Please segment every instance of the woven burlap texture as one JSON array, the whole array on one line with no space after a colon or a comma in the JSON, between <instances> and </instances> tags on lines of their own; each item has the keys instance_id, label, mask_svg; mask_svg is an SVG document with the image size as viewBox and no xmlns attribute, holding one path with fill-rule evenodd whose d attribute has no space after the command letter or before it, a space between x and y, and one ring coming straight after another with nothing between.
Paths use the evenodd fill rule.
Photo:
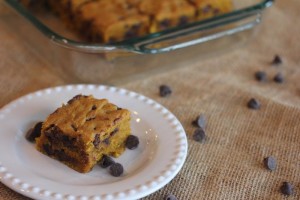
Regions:
<instances>
[{"instance_id":1,"label":"woven burlap texture","mask_svg":"<svg viewBox=\"0 0 300 200\"><path fill-rule=\"evenodd\" d=\"M160 190L142 199L148 200L165 199L167 194L174 194L179 200L195 199L300 199L300 122L300 86L299 82L300 72L300 27L294 21L300 17L299 9L300 4L299 0L278 0L264 17L264 21L257 36L244 46L216 57L201 61L190 66L151 76L142 80L137 80L120 86L143 94L159 102L176 115L183 125L187 134L189 147L186 161L182 169L172 181ZM18 41L8 32L1 32L0 36L6 48L0 47L0 77L1 106L20 96L38 89L69 83L57 76L48 68L41 58L34 57L27 50L25 46L16 45ZM195 128L191 123L202 112L207 118L206 132L209 139L203 144L193 141L192 136ZM0 184L0 199L28 199ZM288 181L294 185L295 194L289 197L280 194L280 187L283 181ZM266 169L263 164L263 159L271 155L275 157L278 165L276 170L272 172ZM160 84L170 85L173 91L172 95L166 98L159 97L158 88ZM251 110L247 108L247 103L250 98L255 98L261 102L261 110ZM253 74L259 70L266 71L269 80L263 83L256 81ZM283 63L277 67L270 64L275 54L279 54L283 58ZM273 76L279 72L283 73L285 78L284 83L280 84L273 82ZM7 48L12 49L21 56L17 58L7 52ZM40 77L40 73L47 74L47 78Z\"/></svg>"}]
</instances>

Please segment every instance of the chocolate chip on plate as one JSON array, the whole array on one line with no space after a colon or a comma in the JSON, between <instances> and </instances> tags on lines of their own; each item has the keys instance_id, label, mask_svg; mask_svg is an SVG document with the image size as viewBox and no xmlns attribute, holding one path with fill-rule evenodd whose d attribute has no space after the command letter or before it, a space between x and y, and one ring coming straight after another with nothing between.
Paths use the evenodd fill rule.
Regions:
<instances>
[{"instance_id":1,"label":"chocolate chip on plate","mask_svg":"<svg viewBox=\"0 0 300 200\"><path fill-rule=\"evenodd\" d=\"M284 77L282 73L277 73L274 77L274 79L273 80L277 83L283 83L284 81Z\"/></svg>"},{"instance_id":2,"label":"chocolate chip on plate","mask_svg":"<svg viewBox=\"0 0 300 200\"><path fill-rule=\"evenodd\" d=\"M280 56L279 55L275 55L273 60L272 63L274 65L278 65L282 64L282 60Z\"/></svg>"},{"instance_id":3,"label":"chocolate chip on plate","mask_svg":"<svg viewBox=\"0 0 300 200\"><path fill-rule=\"evenodd\" d=\"M122 175L124 170L122 165L119 163L114 163L110 166L109 170L110 174L115 177L118 177Z\"/></svg>"},{"instance_id":4,"label":"chocolate chip on plate","mask_svg":"<svg viewBox=\"0 0 300 200\"><path fill-rule=\"evenodd\" d=\"M106 168L110 166L115 163L113 159L110 157L106 155L103 155L102 159L100 160L98 164L103 168Z\"/></svg>"},{"instance_id":5,"label":"chocolate chip on plate","mask_svg":"<svg viewBox=\"0 0 300 200\"><path fill-rule=\"evenodd\" d=\"M207 128L206 127L206 118L204 114L200 114L192 123L194 126L199 127L203 129Z\"/></svg>"},{"instance_id":6,"label":"chocolate chip on plate","mask_svg":"<svg viewBox=\"0 0 300 200\"><path fill-rule=\"evenodd\" d=\"M177 200L176 196L175 196L171 194L169 194L168 196L167 194L166 200Z\"/></svg>"},{"instance_id":7,"label":"chocolate chip on plate","mask_svg":"<svg viewBox=\"0 0 300 200\"><path fill-rule=\"evenodd\" d=\"M281 192L285 195L289 195L288 196L293 194L294 193L293 189L294 189L292 184L291 184L288 182L283 182L281 188L280 187Z\"/></svg>"},{"instance_id":8,"label":"chocolate chip on plate","mask_svg":"<svg viewBox=\"0 0 300 200\"><path fill-rule=\"evenodd\" d=\"M170 87L166 85L161 85L159 88L159 93L161 97L166 97L171 95L172 91Z\"/></svg>"},{"instance_id":9,"label":"chocolate chip on plate","mask_svg":"<svg viewBox=\"0 0 300 200\"><path fill-rule=\"evenodd\" d=\"M262 82L266 82L267 80L267 76L266 72L262 71L257 71L255 74L255 76L256 80Z\"/></svg>"},{"instance_id":10,"label":"chocolate chip on plate","mask_svg":"<svg viewBox=\"0 0 300 200\"><path fill-rule=\"evenodd\" d=\"M206 134L204 130L205 129L199 128L198 128L194 131L193 135L193 139L198 142L203 143L206 141Z\"/></svg>"},{"instance_id":11,"label":"chocolate chip on plate","mask_svg":"<svg viewBox=\"0 0 300 200\"><path fill-rule=\"evenodd\" d=\"M260 109L261 105L259 101L253 98L251 98L248 102L247 106L249 107L247 108L258 110L256 109Z\"/></svg>"},{"instance_id":12,"label":"chocolate chip on plate","mask_svg":"<svg viewBox=\"0 0 300 200\"><path fill-rule=\"evenodd\" d=\"M41 135L41 131L43 122L38 122L35 126L26 133L26 136L25 136L28 141L33 142L35 141L35 138L39 137Z\"/></svg>"},{"instance_id":13,"label":"chocolate chip on plate","mask_svg":"<svg viewBox=\"0 0 300 200\"><path fill-rule=\"evenodd\" d=\"M137 148L139 144L139 140L137 136L133 135L129 135L126 140L125 142L125 146L129 149L132 150Z\"/></svg>"},{"instance_id":14,"label":"chocolate chip on plate","mask_svg":"<svg viewBox=\"0 0 300 200\"><path fill-rule=\"evenodd\" d=\"M264 159L264 163L265 167L271 171L274 171L276 169L277 165L276 159L274 157L270 156L265 158Z\"/></svg>"}]
</instances>

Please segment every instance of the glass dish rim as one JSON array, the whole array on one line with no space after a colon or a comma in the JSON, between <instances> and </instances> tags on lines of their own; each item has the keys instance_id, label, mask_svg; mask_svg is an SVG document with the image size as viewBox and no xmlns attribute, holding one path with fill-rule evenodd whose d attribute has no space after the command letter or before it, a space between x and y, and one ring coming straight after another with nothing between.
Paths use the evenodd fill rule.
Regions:
<instances>
[{"instance_id":1,"label":"glass dish rim","mask_svg":"<svg viewBox=\"0 0 300 200\"><path fill-rule=\"evenodd\" d=\"M140 45L143 44L143 45L149 41L162 38L170 34L173 35L185 29L192 29L192 31L199 31L205 29L213 28L219 25L224 25L238 21L245 18L262 12L266 8L271 7L275 0L261 0L260 2L250 6L227 13L223 14L204 20L197 21L183 26L175 27L167 29L163 31L148 34L144 36L126 40L110 44L105 44L93 43L77 41L67 38L57 33L47 26L34 16L31 12L26 9L16 0L4 0L3 2L12 8L19 14L25 18L28 21L44 35L59 46L78 51L92 53L108 52L119 51L131 52L141 54L153 54L160 53L165 51L153 50L141 47ZM175 48L167 50L166 51L175 50ZM191 33L190 32L184 34Z\"/></svg>"}]
</instances>

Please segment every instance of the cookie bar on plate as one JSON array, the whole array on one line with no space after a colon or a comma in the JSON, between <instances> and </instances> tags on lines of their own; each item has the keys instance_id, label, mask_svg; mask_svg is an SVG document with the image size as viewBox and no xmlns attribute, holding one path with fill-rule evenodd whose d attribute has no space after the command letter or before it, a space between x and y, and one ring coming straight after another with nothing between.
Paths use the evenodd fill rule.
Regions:
<instances>
[{"instance_id":1,"label":"cookie bar on plate","mask_svg":"<svg viewBox=\"0 0 300 200\"><path fill-rule=\"evenodd\" d=\"M122 109L104 99L96 99L92 96L77 95L66 104L59 108L53 113L48 116L42 127L41 136L36 139L36 146L37 150L55 159L60 161L76 171L83 173L89 172L100 159L105 155L117 157L121 155L125 149L125 141L130 133L130 112L126 109Z\"/></svg>"}]
</instances>

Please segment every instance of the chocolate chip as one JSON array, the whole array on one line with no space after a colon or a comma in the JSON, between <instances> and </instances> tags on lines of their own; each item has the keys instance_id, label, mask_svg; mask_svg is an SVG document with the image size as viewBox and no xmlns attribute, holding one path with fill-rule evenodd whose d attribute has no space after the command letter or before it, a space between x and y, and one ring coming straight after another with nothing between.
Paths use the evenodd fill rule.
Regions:
<instances>
[{"instance_id":1,"label":"chocolate chip","mask_svg":"<svg viewBox=\"0 0 300 200\"><path fill-rule=\"evenodd\" d=\"M91 118L87 118L86 121L90 121L95 119L95 117L89 117Z\"/></svg>"},{"instance_id":2,"label":"chocolate chip","mask_svg":"<svg viewBox=\"0 0 300 200\"><path fill-rule=\"evenodd\" d=\"M187 24L189 19L188 18L187 16L181 16L179 19L178 25L181 26Z\"/></svg>"},{"instance_id":3,"label":"chocolate chip","mask_svg":"<svg viewBox=\"0 0 300 200\"><path fill-rule=\"evenodd\" d=\"M159 88L159 93L161 97L166 97L171 95L172 91L170 87L166 85L161 85Z\"/></svg>"},{"instance_id":4,"label":"chocolate chip","mask_svg":"<svg viewBox=\"0 0 300 200\"><path fill-rule=\"evenodd\" d=\"M129 149L132 150L137 148L139 144L139 140L137 136L133 135L129 135L126 140L125 142L125 146Z\"/></svg>"},{"instance_id":5,"label":"chocolate chip","mask_svg":"<svg viewBox=\"0 0 300 200\"><path fill-rule=\"evenodd\" d=\"M35 141L35 138L39 137L41 135L41 131L43 122L38 122L35 126L26 133L26 136L25 136L28 141L33 142Z\"/></svg>"},{"instance_id":6,"label":"chocolate chip","mask_svg":"<svg viewBox=\"0 0 300 200\"><path fill-rule=\"evenodd\" d=\"M264 164L266 168L272 171L273 171L275 170L277 165L276 160L274 157L270 156L265 158L264 159Z\"/></svg>"},{"instance_id":7,"label":"chocolate chip","mask_svg":"<svg viewBox=\"0 0 300 200\"><path fill-rule=\"evenodd\" d=\"M127 39L129 39L137 36L138 34L137 30L131 29L129 29L129 30L125 32L124 38Z\"/></svg>"},{"instance_id":8,"label":"chocolate chip","mask_svg":"<svg viewBox=\"0 0 300 200\"><path fill-rule=\"evenodd\" d=\"M117 110L122 110L122 108L118 107L117 106Z\"/></svg>"},{"instance_id":9,"label":"chocolate chip","mask_svg":"<svg viewBox=\"0 0 300 200\"><path fill-rule=\"evenodd\" d=\"M122 118L120 117L117 118L113 120L114 124L115 124Z\"/></svg>"},{"instance_id":10,"label":"chocolate chip","mask_svg":"<svg viewBox=\"0 0 300 200\"><path fill-rule=\"evenodd\" d=\"M251 98L248 103L248 105L247 103L248 108L258 110L256 109L260 109L261 105L259 101L253 98Z\"/></svg>"},{"instance_id":11,"label":"chocolate chip","mask_svg":"<svg viewBox=\"0 0 300 200\"><path fill-rule=\"evenodd\" d=\"M107 138L103 140L103 144L104 143L107 145L111 144L110 143L110 142L109 138Z\"/></svg>"},{"instance_id":12,"label":"chocolate chip","mask_svg":"<svg viewBox=\"0 0 300 200\"><path fill-rule=\"evenodd\" d=\"M102 168L106 168L110 166L114 163L115 163L113 159L110 157L106 155L103 155L102 158L98 163Z\"/></svg>"},{"instance_id":13,"label":"chocolate chip","mask_svg":"<svg viewBox=\"0 0 300 200\"><path fill-rule=\"evenodd\" d=\"M168 196L167 194L166 200L177 200L177 199L174 195L170 194Z\"/></svg>"},{"instance_id":14,"label":"chocolate chip","mask_svg":"<svg viewBox=\"0 0 300 200\"><path fill-rule=\"evenodd\" d=\"M110 37L109 39L109 43L113 43L117 42L118 39L113 37Z\"/></svg>"},{"instance_id":15,"label":"chocolate chip","mask_svg":"<svg viewBox=\"0 0 300 200\"><path fill-rule=\"evenodd\" d=\"M262 71L257 71L255 74L256 81L257 80L261 82L266 82L267 80L267 76L266 72Z\"/></svg>"},{"instance_id":16,"label":"chocolate chip","mask_svg":"<svg viewBox=\"0 0 300 200\"><path fill-rule=\"evenodd\" d=\"M282 64L282 60L280 56L279 55L275 55L273 61L272 60L272 65L278 65Z\"/></svg>"},{"instance_id":17,"label":"chocolate chip","mask_svg":"<svg viewBox=\"0 0 300 200\"><path fill-rule=\"evenodd\" d=\"M201 128L197 128L194 132L193 135L193 139L198 142L203 143L206 141L206 135L205 131Z\"/></svg>"},{"instance_id":18,"label":"chocolate chip","mask_svg":"<svg viewBox=\"0 0 300 200\"><path fill-rule=\"evenodd\" d=\"M97 108L96 104L95 106L94 104L92 107L92 110L96 110Z\"/></svg>"},{"instance_id":19,"label":"chocolate chip","mask_svg":"<svg viewBox=\"0 0 300 200\"><path fill-rule=\"evenodd\" d=\"M73 124L71 124L72 129L76 132L78 130L76 126Z\"/></svg>"},{"instance_id":20,"label":"chocolate chip","mask_svg":"<svg viewBox=\"0 0 300 200\"><path fill-rule=\"evenodd\" d=\"M283 182L281 187L280 189L282 193L282 194L287 195L288 195L288 196L293 194L294 193L293 189L293 185L287 182Z\"/></svg>"},{"instance_id":21,"label":"chocolate chip","mask_svg":"<svg viewBox=\"0 0 300 200\"><path fill-rule=\"evenodd\" d=\"M169 19L165 19L161 21L160 20L159 27L162 31L163 30L169 28L171 24L171 21Z\"/></svg>"},{"instance_id":22,"label":"chocolate chip","mask_svg":"<svg viewBox=\"0 0 300 200\"><path fill-rule=\"evenodd\" d=\"M199 127L203 129L207 128L206 127L206 119L204 114L200 114L192 123L194 126Z\"/></svg>"},{"instance_id":23,"label":"chocolate chip","mask_svg":"<svg viewBox=\"0 0 300 200\"><path fill-rule=\"evenodd\" d=\"M212 8L213 7L209 4L203 8L202 9L202 13L205 14L209 12L210 12L210 11Z\"/></svg>"},{"instance_id":24,"label":"chocolate chip","mask_svg":"<svg viewBox=\"0 0 300 200\"><path fill-rule=\"evenodd\" d=\"M277 73L274 77L274 79L273 80L277 83L283 83L284 82L284 78L282 73Z\"/></svg>"},{"instance_id":25,"label":"chocolate chip","mask_svg":"<svg viewBox=\"0 0 300 200\"><path fill-rule=\"evenodd\" d=\"M110 134L110 136L114 136L119 130L119 128L115 128Z\"/></svg>"},{"instance_id":26,"label":"chocolate chip","mask_svg":"<svg viewBox=\"0 0 300 200\"><path fill-rule=\"evenodd\" d=\"M54 154L54 152L50 145L48 144L44 144L43 147L44 151L50 156Z\"/></svg>"},{"instance_id":27,"label":"chocolate chip","mask_svg":"<svg viewBox=\"0 0 300 200\"><path fill-rule=\"evenodd\" d=\"M115 177L118 177L122 175L124 170L122 165L119 163L114 163L110 166L109 170L110 174Z\"/></svg>"},{"instance_id":28,"label":"chocolate chip","mask_svg":"<svg viewBox=\"0 0 300 200\"><path fill-rule=\"evenodd\" d=\"M216 8L216 9L213 10L213 14L216 15L220 14L220 10Z\"/></svg>"},{"instance_id":29,"label":"chocolate chip","mask_svg":"<svg viewBox=\"0 0 300 200\"><path fill-rule=\"evenodd\" d=\"M99 146L100 140L100 135L98 134L96 134L94 139L93 144L96 148Z\"/></svg>"},{"instance_id":30,"label":"chocolate chip","mask_svg":"<svg viewBox=\"0 0 300 200\"><path fill-rule=\"evenodd\" d=\"M73 103L71 102L75 102L73 101L80 99L82 97L87 98L88 96L80 94L75 96L66 103L71 104Z\"/></svg>"}]
</instances>

